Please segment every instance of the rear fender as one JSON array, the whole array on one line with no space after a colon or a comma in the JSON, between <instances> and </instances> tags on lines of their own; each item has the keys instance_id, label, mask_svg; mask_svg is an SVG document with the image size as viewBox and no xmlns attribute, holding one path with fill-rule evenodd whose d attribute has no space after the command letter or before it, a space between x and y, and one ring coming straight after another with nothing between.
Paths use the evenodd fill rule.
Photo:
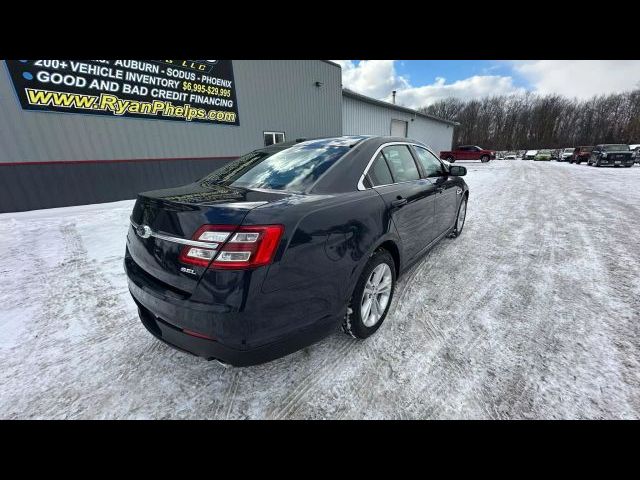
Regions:
<instances>
[{"instance_id":1,"label":"rear fender","mask_svg":"<svg viewBox=\"0 0 640 480\"><path fill-rule=\"evenodd\" d=\"M382 245L388 242L393 242L397 249L397 254L396 277L399 277L403 270L402 266L403 258L402 244L396 230L395 226L392 222L393 227L393 231L381 236L362 258L360 262L356 265L351 274L349 283L350 287L346 293L345 301L349 301L352 295L358 280L369 260Z\"/></svg>"}]
</instances>

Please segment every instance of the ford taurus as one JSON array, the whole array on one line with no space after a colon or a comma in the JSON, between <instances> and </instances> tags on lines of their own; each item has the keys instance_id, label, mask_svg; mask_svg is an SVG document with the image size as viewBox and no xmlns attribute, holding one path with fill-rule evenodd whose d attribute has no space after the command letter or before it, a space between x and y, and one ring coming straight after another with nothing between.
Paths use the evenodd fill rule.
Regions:
<instances>
[{"instance_id":1,"label":"ford taurus","mask_svg":"<svg viewBox=\"0 0 640 480\"><path fill-rule=\"evenodd\" d=\"M442 238L459 236L464 226L469 190L462 177L467 169L441 161L428 146L405 138L358 136L347 136L278 144L249 153L190 185L139 194L131 215L124 262L129 288L144 326L157 338L176 348L207 358L240 367L276 359L315 342L341 325L345 333L362 340L376 332L389 312L398 277Z\"/></svg>"}]
</instances>

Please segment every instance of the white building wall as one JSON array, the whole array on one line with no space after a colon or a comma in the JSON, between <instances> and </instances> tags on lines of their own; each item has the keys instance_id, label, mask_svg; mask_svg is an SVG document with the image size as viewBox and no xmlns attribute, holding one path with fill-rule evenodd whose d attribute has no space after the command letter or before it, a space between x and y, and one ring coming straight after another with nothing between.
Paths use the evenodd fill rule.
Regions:
<instances>
[{"instance_id":1,"label":"white building wall","mask_svg":"<svg viewBox=\"0 0 640 480\"><path fill-rule=\"evenodd\" d=\"M357 135L361 134L372 135L391 135L391 120L394 119L406 121L408 125L408 138L419 141L429 146L437 153L443 150L450 150L452 145L453 131L453 126L447 123L387 107L372 104L343 94L342 109L342 121L343 135Z\"/></svg>"}]
</instances>

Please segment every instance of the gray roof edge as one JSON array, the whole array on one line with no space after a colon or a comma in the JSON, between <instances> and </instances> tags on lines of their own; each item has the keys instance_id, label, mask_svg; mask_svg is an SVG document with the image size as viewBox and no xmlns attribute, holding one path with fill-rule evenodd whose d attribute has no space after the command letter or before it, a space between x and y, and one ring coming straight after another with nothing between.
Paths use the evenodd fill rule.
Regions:
<instances>
[{"instance_id":1,"label":"gray roof edge","mask_svg":"<svg viewBox=\"0 0 640 480\"><path fill-rule=\"evenodd\" d=\"M428 114L406 107L372 98L343 87L342 92L343 95L349 97L379 106L381 106L409 113L431 119L437 121L455 126L461 125L459 122L448 120L432 115Z\"/></svg>"},{"instance_id":2,"label":"gray roof edge","mask_svg":"<svg viewBox=\"0 0 640 480\"><path fill-rule=\"evenodd\" d=\"M342 69L341 65L330 60L319 60L321 61L335 67L339 68L341 71Z\"/></svg>"}]
</instances>

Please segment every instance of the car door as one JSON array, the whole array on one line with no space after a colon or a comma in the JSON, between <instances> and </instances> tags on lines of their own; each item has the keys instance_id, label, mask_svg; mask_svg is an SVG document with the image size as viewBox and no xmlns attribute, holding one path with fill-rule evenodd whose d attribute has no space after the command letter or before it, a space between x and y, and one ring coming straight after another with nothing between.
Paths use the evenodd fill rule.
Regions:
<instances>
[{"instance_id":1,"label":"car door","mask_svg":"<svg viewBox=\"0 0 640 480\"><path fill-rule=\"evenodd\" d=\"M462 146L458 148L458 153L456 157L457 160L466 160L468 159L469 151L469 147L465 146Z\"/></svg>"},{"instance_id":2,"label":"car door","mask_svg":"<svg viewBox=\"0 0 640 480\"><path fill-rule=\"evenodd\" d=\"M462 191L455 177L448 176L448 171L445 165L431 152L427 149L417 145L413 145L414 150L426 177L433 181L436 190L435 203L435 207L436 227L433 231L434 234L432 240L440 236L452 226L457 214L458 201Z\"/></svg>"},{"instance_id":3,"label":"car door","mask_svg":"<svg viewBox=\"0 0 640 480\"><path fill-rule=\"evenodd\" d=\"M368 171L367 176L371 185L381 195L401 239L403 254L407 260L411 260L430 243L433 233L437 229L435 215L435 187L430 179L422 177L408 144L391 144L382 148L377 154L374 161Z\"/></svg>"}]
</instances>

